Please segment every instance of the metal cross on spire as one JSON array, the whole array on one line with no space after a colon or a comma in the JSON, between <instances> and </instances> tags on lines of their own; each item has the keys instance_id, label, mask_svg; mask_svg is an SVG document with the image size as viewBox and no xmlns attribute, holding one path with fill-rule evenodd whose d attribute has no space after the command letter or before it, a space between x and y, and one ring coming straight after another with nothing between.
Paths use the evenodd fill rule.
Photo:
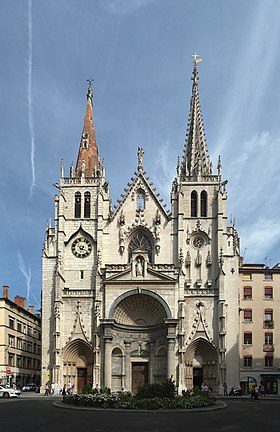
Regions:
<instances>
[{"instance_id":1,"label":"metal cross on spire","mask_svg":"<svg viewBox=\"0 0 280 432\"><path fill-rule=\"evenodd\" d=\"M197 55L196 51L192 56L194 59L194 64L198 64L197 63L202 61L202 59L198 53Z\"/></svg>"},{"instance_id":2,"label":"metal cross on spire","mask_svg":"<svg viewBox=\"0 0 280 432\"><path fill-rule=\"evenodd\" d=\"M93 78L89 78L86 80L88 83L88 89L92 90L92 82L95 80Z\"/></svg>"}]
</instances>

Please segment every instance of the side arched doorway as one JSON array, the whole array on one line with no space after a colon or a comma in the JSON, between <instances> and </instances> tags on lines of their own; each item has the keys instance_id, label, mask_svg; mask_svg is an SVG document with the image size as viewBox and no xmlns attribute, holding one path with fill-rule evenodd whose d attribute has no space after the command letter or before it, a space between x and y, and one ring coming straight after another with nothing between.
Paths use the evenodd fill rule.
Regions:
<instances>
[{"instance_id":1,"label":"side arched doorway","mask_svg":"<svg viewBox=\"0 0 280 432\"><path fill-rule=\"evenodd\" d=\"M205 382L209 388L210 386L214 391L217 387L218 383L217 384L218 373L217 369L218 365L218 355L217 351L213 345L207 340L203 338L198 338L193 340L187 348L185 355L186 375L186 384L187 388L192 388L196 386L200 388L202 383Z\"/></svg>"},{"instance_id":2,"label":"side arched doorway","mask_svg":"<svg viewBox=\"0 0 280 432\"><path fill-rule=\"evenodd\" d=\"M64 385L65 383L68 387L69 381L77 392L81 392L83 388L92 378L93 354L92 348L89 344L84 341L80 339L75 339L65 346L63 353L63 376L62 380Z\"/></svg>"},{"instance_id":3,"label":"side arched doorway","mask_svg":"<svg viewBox=\"0 0 280 432\"><path fill-rule=\"evenodd\" d=\"M148 383L161 382L174 373L170 371L173 365L175 333L177 320L172 320L170 310L166 302L157 293L144 289L127 291L117 298L111 307L108 321L103 319L104 349L104 385L110 387L114 392L123 388L128 391L137 392L138 387ZM167 339L167 333L171 336Z\"/></svg>"}]
</instances>

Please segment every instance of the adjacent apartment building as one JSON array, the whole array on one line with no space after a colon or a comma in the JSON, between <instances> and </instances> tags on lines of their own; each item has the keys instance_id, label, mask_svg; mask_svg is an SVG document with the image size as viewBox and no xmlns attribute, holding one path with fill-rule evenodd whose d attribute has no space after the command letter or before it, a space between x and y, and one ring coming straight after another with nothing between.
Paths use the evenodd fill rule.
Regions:
<instances>
[{"instance_id":1,"label":"adjacent apartment building","mask_svg":"<svg viewBox=\"0 0 280 432\"><path fill-rule=\"evenodd\" d=\"M240 268L240 305L239 309L240 313L240 381L243 392L248 393L254 383L261 383L264 387L266 393L271 394L278 394L280 389L280 318L279 314L280 304L280 264L270 268L262 264L243 264Z\"/></svg>"},{"instance_id":2,"label":"adjacent apartment building","mask_svg":"<svg viewBox=\"0 0 280 432\"><path fill-rule=\"evenodd\" d=\"M41 317L34 313L34 308L31 304L26 310L26 299L17 295L12 302L8 297L8 293L9 287L5 285L3 288L3 293L0 299L0 382L10 384L15 382L18 386L23 386L28 383L33 382L40 385L41 355Z\"/></svg>"}]
</instances>

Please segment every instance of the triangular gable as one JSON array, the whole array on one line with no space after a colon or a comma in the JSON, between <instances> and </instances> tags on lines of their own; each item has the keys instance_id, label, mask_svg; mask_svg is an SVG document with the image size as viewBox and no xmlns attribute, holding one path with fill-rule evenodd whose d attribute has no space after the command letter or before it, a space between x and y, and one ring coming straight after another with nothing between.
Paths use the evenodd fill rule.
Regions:
<instances>
[{"instance_id":1,"label":"triangular gable","mask_svg":"<svg viewBox=\"0 0 280 432\"><path fill-rule=\"evenodd\" d=\"M156 188L154 187L152 182L149 182L149 177L145 177L146 171L138 170L135 174L135 176L131 178L131 182L128 183L128 188L125 188L124 191L125 193L121 195L122 199L117 200L119 204L115 206L115 210L111 217L112 221L117 215L123 207L124 204L128 198L134 193L136 188L141 187L147 190L149 194L156 204L166 219L166 220L170 220L171 214L166 208L166 204L164 203L162 198L160 198L160 194L156 192Z\"/></svg>"}]
</instances>

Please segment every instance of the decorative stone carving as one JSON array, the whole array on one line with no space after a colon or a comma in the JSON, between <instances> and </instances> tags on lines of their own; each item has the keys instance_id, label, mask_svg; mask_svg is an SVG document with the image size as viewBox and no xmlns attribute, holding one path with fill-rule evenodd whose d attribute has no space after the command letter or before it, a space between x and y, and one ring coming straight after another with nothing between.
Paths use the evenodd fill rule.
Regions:
<instances>
[{"instance_id":1,"label":"decorative stone carving","mask_svg":"<svg viewBox=\"0 0 280 432\"><path fill-rule=\"evenodd\" d=\"M195 258L195 263L197 267L200 267L202 263L202 259L199 249L197 252L196 260Z\"/></svg>"},{"instance_id":2,"label":"decorative stone carving","mask_svg":"<svg viewBox=\"0 0 280 432\"><path fill-rule=\"evenodd\" d=\"M143 160L144 152L143 148L139 147L138 148L138 169L142 169L143 165Z\"/></svg>"},{"instance_id":3,"label":"decorative stone carving","mask_svg":"<svg viewBox=\"0 0 280 432\"><path fill-rule=\"evenodd\" d=\"M191 265L191 257L189 252L188 250L186 256L185 260L185 264L186 268L189 268Z\"/></svg>"}]
</instances>

